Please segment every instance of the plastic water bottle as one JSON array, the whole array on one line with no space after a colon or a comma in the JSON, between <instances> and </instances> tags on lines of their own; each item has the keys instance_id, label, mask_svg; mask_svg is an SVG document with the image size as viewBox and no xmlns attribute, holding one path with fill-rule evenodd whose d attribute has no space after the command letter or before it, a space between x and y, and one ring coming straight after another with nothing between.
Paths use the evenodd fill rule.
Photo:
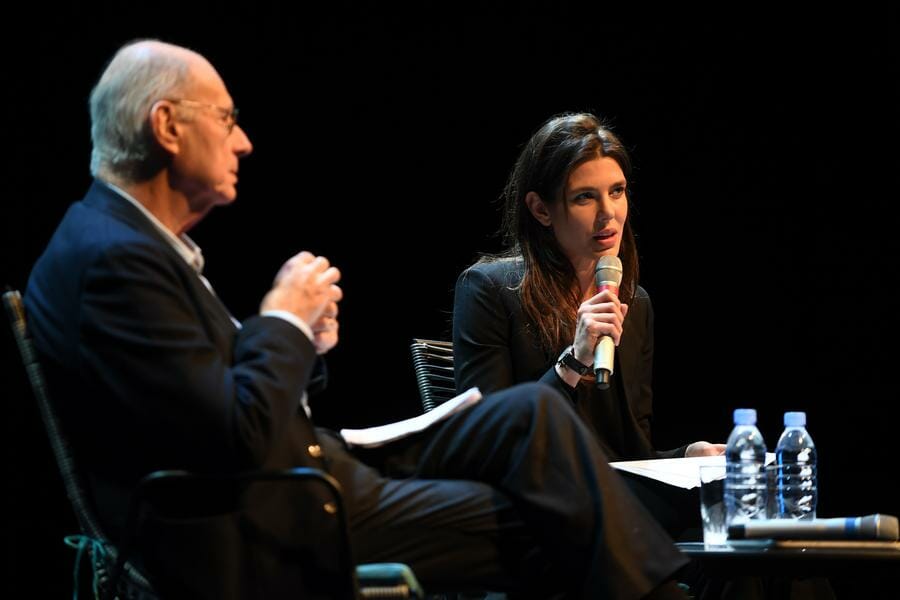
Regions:
<instances>
[{"instance_id":1,"label":"plastic water bottle","mask_svg":"<svg viewBox=\"0 0 900 600\"><path fill-rule=\"evenodd\" d=\"M734 414L734 427L727 441L726 448L726 475L724 493L727 525L744 522L751 519L766 519L767 489L765 462L766 446L761 433L756 425L757 418L756 409L735 409Z\"/></svg>"},{"instance_id":2,"label":"plastic water bottle","mask_svg":"<svg viewBox=\"0 0 900 600\"><path fill-rule=\"evenodd\" d=\"M806 412L785 412L784 417L785 428L778 441L776 448L776 458L778 467L777 492L777 509L779 518L814 519L816 515L817 493L817 455L814 443L806 428Z\"/></svg>"}]
</instances>

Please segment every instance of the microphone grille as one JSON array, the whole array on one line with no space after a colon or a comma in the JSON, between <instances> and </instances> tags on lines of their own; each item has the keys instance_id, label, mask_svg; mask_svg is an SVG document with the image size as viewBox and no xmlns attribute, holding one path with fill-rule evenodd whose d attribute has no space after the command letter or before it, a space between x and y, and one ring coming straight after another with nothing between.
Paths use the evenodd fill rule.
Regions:
<instances>
[{"instance_id":1,"label":"microphone grille","mask_svg":"<svg viewBox=\"0 0 900 600\"><path fill-rule=\"evenodd\" d=\"M595 281L599 285L600 282L612 282L618 287L621 283L623 272L621 260L615 256L602 256L598 261L595 270Z\"/></svg>"}]
</instances>

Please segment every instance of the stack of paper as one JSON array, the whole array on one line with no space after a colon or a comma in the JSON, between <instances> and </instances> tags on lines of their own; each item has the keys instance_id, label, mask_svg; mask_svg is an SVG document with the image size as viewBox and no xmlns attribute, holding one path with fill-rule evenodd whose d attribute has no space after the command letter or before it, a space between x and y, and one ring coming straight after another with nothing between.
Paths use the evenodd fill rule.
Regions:
<instances>
[{"instance_id":1,"label":"stack of paper","mask_svg":"<svg viewBox=\"0 0 900 600\"><path fill-rule=\"evenodd\" d=\"M384 425L362 429L341 429L340 434L350 446L376 447L423 430L457 412L475 404L482 399L482 395L477 387L474 387L439 405L432 410L412 418Z\"/></svg>"},{"instance_id":2,"label":"stack of paper","mask_svg":"<svg viewBox=\"0 0 900 600\"><path fill-rule=\"evenodd\" d=\"M685 489L691 489L700 486L699 466L703 465L721 466L723 479L725 475L725 455L710 456L626 461L611 462L610 466L616 469L643 476ZM775 453L766 453L766 465L773 463L775 459Z\"/></svg>"}]
</instances>

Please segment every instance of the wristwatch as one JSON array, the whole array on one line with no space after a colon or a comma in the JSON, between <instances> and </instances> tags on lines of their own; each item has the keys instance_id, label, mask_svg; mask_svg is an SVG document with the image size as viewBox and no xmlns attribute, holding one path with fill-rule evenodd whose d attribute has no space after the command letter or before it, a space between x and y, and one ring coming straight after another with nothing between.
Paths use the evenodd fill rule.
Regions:
<instances>
[{"instance_id":1,"label":"wristwatch","mask_svg":"<svg viewBox=\"0 0 900 600\"><path fill-rule=\"evenodd\" d=\"M592 366L590 365L585 365L576 359L574 355L574 350L573 346L568 346L559 357L557 364L562 368L566 368L578 373L580 376L584 376L590 373Z\"/></svg>"}]
</instances>

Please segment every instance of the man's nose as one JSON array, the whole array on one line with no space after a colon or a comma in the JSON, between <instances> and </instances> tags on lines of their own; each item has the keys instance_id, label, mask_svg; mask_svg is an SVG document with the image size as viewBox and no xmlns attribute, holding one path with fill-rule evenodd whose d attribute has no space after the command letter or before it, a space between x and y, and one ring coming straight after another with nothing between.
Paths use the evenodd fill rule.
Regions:
<instances>
[{"instance_id":1,"label":"man's nose","mask_svg":"<svg viewBox=\"0 0 900 600\"><path fill-rule=\"evenodd\" d=\"M240 157L248 156L253 150L253 146L244 130L236 123L231 133L234 153Z\"/></svg>"}]
</instances>

